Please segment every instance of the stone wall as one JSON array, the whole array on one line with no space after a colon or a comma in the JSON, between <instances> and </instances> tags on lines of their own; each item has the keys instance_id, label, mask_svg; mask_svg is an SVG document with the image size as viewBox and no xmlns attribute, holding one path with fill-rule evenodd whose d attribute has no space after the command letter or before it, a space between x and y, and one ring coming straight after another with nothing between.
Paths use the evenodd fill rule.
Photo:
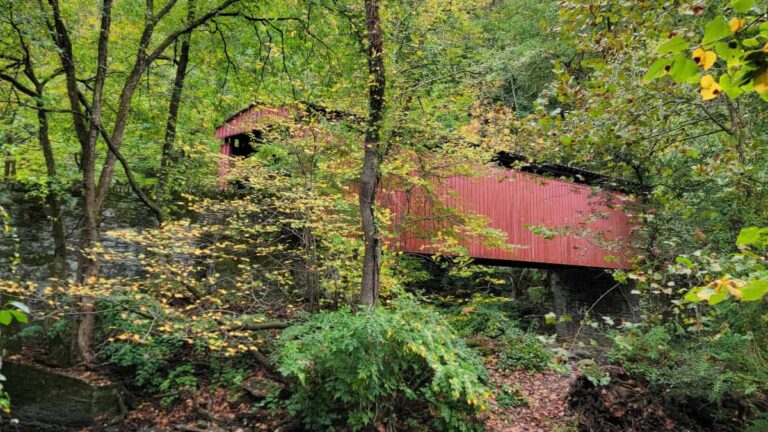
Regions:
<instances>
[{"instance_id":1,"label":"stone wall","mask_svg":"<svg viewBox=\"0 0 768 432\"><path fill-rule=\"evenodd\" d=\"M45 214L41 198L33 192L13 184L2 184L0 188L0 206L9 214L17 241L6 239L0 239L0 277L6 278L11 277L43 283L51 276L54 259L54 243L50 219ZM108 198L103 211L101 245L107 251L124 253L128 256L135 256L139 253L133 246L109 235L109 231L121 229L138 229L154 225L154 220L150 212L131 194L123 192L112 192ZM68 276L72 277L76 269L76 258L81 222L79 208L79 200L75 195L63 198L63 218L65 229L67 248L67 262ZM101 274L105 276L140 274L141 270L137 261L128 259L120 262L102 264ZM10 263L15 253L19 255L20 264L14 267Z\"/></svg>"}]
</instances>

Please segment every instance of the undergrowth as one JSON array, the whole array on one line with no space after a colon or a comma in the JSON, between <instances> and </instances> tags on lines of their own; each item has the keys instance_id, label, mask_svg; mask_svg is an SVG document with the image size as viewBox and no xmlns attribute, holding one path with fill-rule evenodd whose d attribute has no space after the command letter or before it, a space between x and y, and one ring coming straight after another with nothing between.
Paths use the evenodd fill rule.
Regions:
<instances>
[{"instance_id":1,"label":"undergrowth","mask_svg":"<svg viewBox=\"0 0 768 432\"><path fill-rule=\"evenodd\" d=\"M710 418L714 421L724 420L745 422L758 416L768 408L768 369L765 332L744 331L743 320L755 313L740 305L723 305L710 316L710 324L692 332L676 324L645 326L629 332L614 335L614 344L608 358L631 372L639 374L648 379L652 388L671 402L691 411L696 416ZM751 325L751 329L760 329L765 327ZM760 313L750 319L759 318Z\"/></svg>"},{"instance_id":2,"label":"undergrowth","mask_svg":"<svg viewBox=\"0 0 768 432\"><path fill-rule=\"evenodd\" d=\"M517 301L501 297L482 295L476 295L468 302L452 308L449 317L451 323L460 335L475 345L489 347L489 353L498 354L498 364L501 368L509 370L518 370L539 371L547 369L552 361L552 354L545 344L531 331L522 331L518 317L520 305Z\"/></svg>"},{"instance_id":3,"label":"undergrowth","mask_svg":"<svg viewBox=\"0 0 768 432\"><path fill-rule=\"evenodd\" d=\"M281 347L274 357L281 373L295 382L294 392L288 403L289 412L302 418L306 427L311 430L323 430L341 425L357 430L386 425L397 430L422 430L464 431L481 430L477 416L486 409L490 393L484 384L487 378L479 358L454 331L440 314L408 298L400 298L387 307L354 311L348 308L314 315L306 322L285 330Z\"/></svg>"}]
</instances>

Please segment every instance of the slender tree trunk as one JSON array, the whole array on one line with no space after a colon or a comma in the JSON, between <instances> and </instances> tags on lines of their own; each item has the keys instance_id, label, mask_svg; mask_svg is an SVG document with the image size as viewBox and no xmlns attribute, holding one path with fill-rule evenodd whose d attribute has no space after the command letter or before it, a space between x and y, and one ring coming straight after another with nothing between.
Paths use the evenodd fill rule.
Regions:
<instances>
[{"instance_id":1,"label":"slender tree trunk","mask_svg":"<svg viewBox=\"0 0 768 432\"><path fill-rule=\"evenodd\" d=\"M16 111L11 109L10 105L5 107L2 113L3 121L6 127L5 140L5 147L3 152L4 158L4 167L3 182L12 182L12 156L9 149L13 148L15 139L13 131L14 130L13 126L16 116Z\"/></svg>"},{"instance_id":2,"label":"slender tree trunk","mask_svg":"<svg viewBox=\"0 0 768 432\"><path fill-rule=\"evenodd\" d=\"M363 165L359 196L360 213L365 247L364 252L361 291L361 302L371 307L376 306L380 285L381 255L381 237L377 225L375 210L375 201L380 178L380 165L382 157L381 131L384 111L385 75L383 52L383 43L378 0L365 0L366 24L368 44L367 49L369 80L368 86L369 100L369 112L365 136Z\"/></svg>"},{"instance_id":3,"label":"slender tree trunk","mask_svg":"<svg viewBox=\"0 0 768 432\"><path fill-rule=\"evenodd\" d=\"M101 14L102 13L99 36L96 77L93 90L93 100L90 111L90 121L87 146L83 150L83 178L85 186L83 231L81 241L81 259L78 275L78 282L84 286L89 287L96 284L99 271L99 260L94 254L94 247L99 239L99 224L100 204L97 197L96 180L96 146L100 133L102 100L104 83L106 78L108 51L108 44L111 22L111 10L112 0L103 0ZM91 295L86 295L81 298L81 313L77 333L77 353L80 360L89 365L93 363L94 357L92 348L95 325L95 297Z\"/></svg>"},{"instance_id":4,"label":"slender tree trunk","mask_svg":"<svg viewBox=\"0 0 768 432\"><path fill-rule=\"evenodd\" d=\"M155 15L150 6L147 11L148 20L139 43L139 47L134 65L127 78L120 95L117 108L117 113L111 135L111 141L117 150L120 149L129 117L132 97L138 86L140 78L148 66L161 55L164 50L180 37L200 26L240 0L223 0L220 4L209 10L179 31L173 33L161 41L155 49L150 51L149 47L156 25L168 10L162 10ZM105 158L99 178L97 190L97 207L101 207L108 194L117 158L114 152L109 152ZM167 5L172 5L171 1Z\"/></svg>"},{"instance_id":5,"label":"slender tree trunk","mask_svg":"<svg viewBox=\"0 0 768 432\"><path fill-rule=\"evenodd\" d=\"M171 94L168 117L165 130L165 137L162 149L161 165L156 192L157 200L162 202L169 175L172 167L176 161L174 147L177 130L177 123L182 94L188 66L192 31L181 37L181 45L174 83ZM195 12L195 0L188 0L187 21L189 23L194 22Z\"/></svg>"},{"instance_id":6,"label":"slender tree trunk","mask_svg":"<svg viewBox=\"0 0 768 432\"><path fill-rule=\"evenodd\" d=\"M42 99L43 89L43 85L38 85L37 88L38 97L36 103L38 122L38 139L46 163L47 183L48 188L45 199L45 207L46 215L51 222L52 234L54 241L54 261L51 274L56 278L63 279L66 275L67 268L66 255L66 237L62 213L61 204L53 187L55 182L56 174L56 166L49 135L49 130L47 114Z\"/></svg>"}]
</instances>

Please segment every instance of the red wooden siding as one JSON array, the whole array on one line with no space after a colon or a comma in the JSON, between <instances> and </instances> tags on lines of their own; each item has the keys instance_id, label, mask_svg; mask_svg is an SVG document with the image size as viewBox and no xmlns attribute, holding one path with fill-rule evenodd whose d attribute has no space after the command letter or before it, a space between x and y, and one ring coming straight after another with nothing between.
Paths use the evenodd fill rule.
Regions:
<instances>
[{"instance_id":1,"label":"red wooden siding","mask_svg":"<svg viewBox=\"0 0 768 432\"><path fill-rule=\"evenodd\" d=\"M229 174L230 166L230 160L227 159L232 155L232 143L228 142L223 142L220 147L220 153L222 156L219 161L218 170L218 176L219 180L217 184L218 189L226 189L227 185L227 181L223 179Z\"/></svg>"},{"instance_id":2,"label":"red wooden siding","mask_svg":"<svg viewBox=\"0 0 768 432\"><path fill-rule=\"evenodd\" d=\"M622 194L608 191L595 192L588 186L505 169L493 169L493 175L476 178L456 177L448 179L438 192L442 202L454 209L485 216L490 226L506 232L508 244L521 247L510 250L485 246L479 239L466 238L462 243L474 259L528 263L611 268L627 268L628 243L633 225L622 208L628 198ZM448 221L437 221L430 219L430 205L424 200L417 197L406 198L405 194L396 191L386 193L385 205L392 210L394 223L401 223L405 214L428 222L415 222L403 228L395 245L396 250L413 253L434 253L430 231L437 226L449 227ZM568 228L569 234L557 235L550 240L536 235L528 228L532 226L552 228Z\"/></svg>"}]
</instances>

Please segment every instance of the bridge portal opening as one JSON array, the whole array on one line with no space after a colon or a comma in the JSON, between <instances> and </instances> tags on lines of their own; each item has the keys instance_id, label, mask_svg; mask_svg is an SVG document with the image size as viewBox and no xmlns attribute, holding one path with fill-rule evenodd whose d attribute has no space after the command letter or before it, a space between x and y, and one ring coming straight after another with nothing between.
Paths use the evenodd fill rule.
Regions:
<instances>
[{"instance_id":1,"label":"bridge portal opening","mask_svg":"<svg viewBox=\"0 0 768 432\"><path fill-rule=\"evenodd\" d=\"M254 130L247 133L242 133L224 138L224 145L229 146L230 152L229 156L246 158L256 152L258 145L263 142L263 133L259 130Z\"/></svg>"}]
</instances>

